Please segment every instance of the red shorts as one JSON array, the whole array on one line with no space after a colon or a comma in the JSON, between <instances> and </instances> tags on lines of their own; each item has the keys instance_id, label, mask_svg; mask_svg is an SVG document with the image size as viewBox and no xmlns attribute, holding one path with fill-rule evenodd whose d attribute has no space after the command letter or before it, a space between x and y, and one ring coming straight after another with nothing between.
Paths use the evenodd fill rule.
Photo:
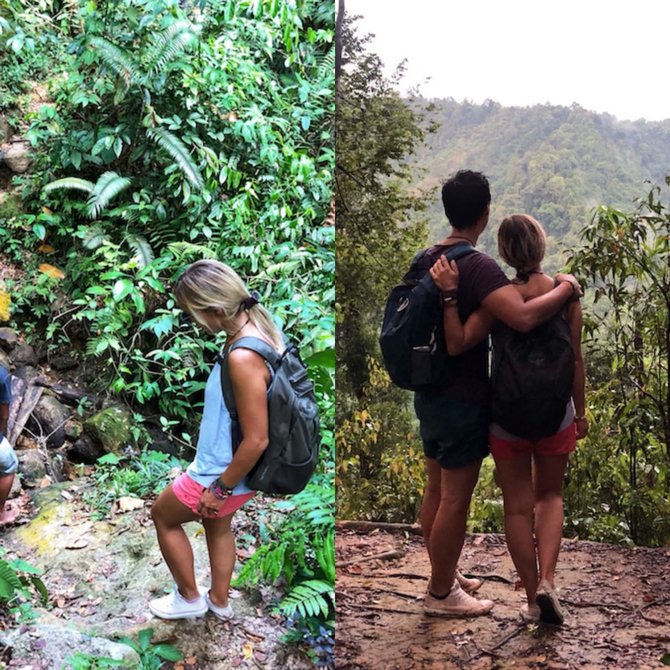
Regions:
<instances>
[{"instance_id":1,"label":"red shorts","mask_svg":"<svg viewBox=\"0 0 670 670\"><path fill-rule=\"evenodd\" d=\"M199 502L205 487L194 481L187 473L182 473L172 484L172 489L178 500L196 514L199 515L198 508ZM213 517L207 518L220 518L232 514L255 495L255 491L248 493L228 496L218 513Z\"/></svg>"},{"instance_id":2,"label":"red shorts","mask_svg":"<svg viewBox=\"0 0 670 670\"><path fill-rule=\"evenodd\" d=\"M489 434L489 444L491 453L494 458L512 458L528 454L544 455L549 456L567 454L575 450L576 446L576 424L573 422L564 429L553 435L534 441L514 436L510 439L503 438L492 433Z\"/></svg>"}]
</instances>

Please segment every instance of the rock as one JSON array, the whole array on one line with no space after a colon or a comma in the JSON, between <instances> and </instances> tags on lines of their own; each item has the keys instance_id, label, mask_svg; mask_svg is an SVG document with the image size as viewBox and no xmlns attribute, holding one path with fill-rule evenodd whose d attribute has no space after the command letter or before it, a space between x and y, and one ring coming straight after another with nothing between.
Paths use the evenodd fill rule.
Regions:
<instances>
[{"instance_id":1,"label":"rock","mask_svg":"<svg viewBox=\"0 0 670 670\"><path fill-rule=\"evenodd\" d=\"M31 487L37 486L42 479L47 475L47 468L46 457L39 449L32 449L28 450L20 450L16 452L19 462L18 471L21 477L23 485Z\"/></svg>"},{"instance_id":2,"label":"rock","mask_svg":"<svg viewBox=\"0 0 670 670\"><path fill-rule=\"evenodd\" d=\"M6 351L10 351L17 345L19 340L16 332L12 328L6 327L0 327L0 347Z\"/></svg>"},{"instance_id":3,"label":"rock","mask_svg":"<svg viewBox=\"0 0 670 670\"><path fill-rule=\"evenodd\" d=\"M26 424L26 428L38 438L46 439L47 446L51 448L59 448L64 444L65 438L65 424L70 416L70 412L53 396L43 395L33 410Z\"/></svg>"},{"instance_id":4,"label":"rock","mask_svg":"<svg viewBox=\"0 0 670 670\"><path fill-rule=\"evenodd\" d=\"M84 433L75 442L69 452L69 457L78 462L88 463L92 464L96 462L98 458L104 455L105 451L101 444Z\"/></svg>"},{"instance_id":5,"label":"rock","mask_svg":"<svg viewBox=\"0 0 670 670\"><path fill-rule=\"evenodd\" d=\"M83 431L98 444L102 446L105 452L111 452L121 455L124 447L131 442L131 426L132 418L128 410L119 405L113 405L97 413L84 422Z\"/></svg>"},{"instance_id":6,"label":"rock","mask_svg":"<svg viewBox=\"0 0 670 670\"><path fill-rule=\"evenodd\" d=\"M10 130L8 122L4 115L0 114L0 144L4 144L4 143L8 142L10 135Z\"/></svg>"},{"instance_id":7,"label":"rock","mask_svg":"<svg viewBox=\"0 0 670 670\"><path fill-rule=\"evenodd\" d=\"M73 441L78 439L81 435L82 431L82 427L80 422L71 418L66 421L64 427L65 435L66 439Z\"/></svg>"},{"instance_id":8,"label":"rock","mask_svg":"<svg viewBox=\"0 0 670 670\"><path fill-rule=\"evenodd\" d=\"M165 433L162 429L156 426L148 425L147 430L151 438L151 443L149 448L152 450L159 451L174 456L182 457L183 455L181 446L170 439L169 435Z\"/></svg>"},{"instance_id":9,"label":"rock","mask_svg":"<svg viewBox=\"0 0 670 670\"><path fill-rule=\"evenodd\" d=\"M12 367L11 361L9 357L4 351L0 350L0 365L6 369L11 370L13 366Z\"/></svg>"},{"instance_id":10,"label":"rock","mask_svg":"<svg viewBox=\"0 0 670 670\"><path fill-rule=\"evenodd\" d=\"M22 173L27 171L31 163L31 159L29 147L29 142L22 140L5 143L2 148L4 161L8 168L17 173Z\"/></svg>"},{"instance_id":11,"label":"rock","mask_svg":"<svg viewBox=\"0 0 670 670\"><path fill-rule=\"evenodd\" d=\"M97 657L105 657L124 661L124 667L139 667L140 661L138 654L129 646L100 637L93 636L64 626L54 619L52 623L35 622L29 634L18 632L22 629L18 627L4 636L3 643L13 649L13 656L21 658L23 663L29 662L36 667L44 668L81 667L78 665L71 665L71 659L77 653Z\"/></svg>"},{"instance_id":12,"label":"rock","mask_svg":"<svg viewBox=\"0 0 670 670\"><path fill-rule=\"evenodd\" d=\"M79 363L76 359L71 356L67 355L58 355L50 358L49 363L52 368L59 371L68 371L78 367Z\"/></svg>"},{"instance_id":13,"label":"rock","mask_svg":"<svg viewBox=\"0 0 670 670\"><path fill-rule=\"evenodd\" d=\"M36 366L38 363L38 358L34 349L32 346L26 343L18 343L12 351L10 357L13 363L17 368L23 366Z\"/></svg>"}]
</instances>

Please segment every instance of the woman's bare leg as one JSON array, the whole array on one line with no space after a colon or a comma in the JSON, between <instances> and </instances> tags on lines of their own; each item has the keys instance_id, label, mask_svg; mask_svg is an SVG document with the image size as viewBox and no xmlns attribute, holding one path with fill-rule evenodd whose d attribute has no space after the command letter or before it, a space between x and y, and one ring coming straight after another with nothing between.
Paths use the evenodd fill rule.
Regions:
<instances>
[{"instance_id":1,"label":"woman's bare leg","mask_svg":"<svg viewBox=\"0 0 670 670\"><path fill-rule=\"evenodd\" d=\"M231 528L233 513L222 518L210 519L203 519L203 524L205 531L210 561L212 579L210 593L210 599L213 604L223 607L228 606L228 597L230 585L236 558L236 548L234 535Z\"/></svg>"},{"instance_id":2,"label":"woman's bare leg","mask_svg":"<svg viewBox=\"0 0 670 670\"><path fill-rule=\"evenodd\" d=\"M161 551L181 595L187 600L195 600L199 595L195 578L193 553L191 545L183 529L182 524L200 518L177 499L170 484L159 496L153 505L151 513L155 526Z\"/></svg>"}]
</instances>

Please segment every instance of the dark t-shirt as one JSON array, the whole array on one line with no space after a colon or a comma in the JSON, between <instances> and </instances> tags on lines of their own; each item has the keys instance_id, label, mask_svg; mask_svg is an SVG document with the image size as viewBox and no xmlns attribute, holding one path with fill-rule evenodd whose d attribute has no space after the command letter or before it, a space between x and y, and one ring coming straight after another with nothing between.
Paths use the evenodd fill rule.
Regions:
<instances>
[{"instance_id":1,"label":"dark t-shirt","mask_svg":"<svg viewBox=\"0 0 670 670\"><path fill-rule=\"evenodd\" d=\"M448 359L448 383L440 393L455 400L483 405L489 403L489 374L488 361L489 339L487 336L484 341L461 355ZM503 271L492 258L483 253L473 252L460 258L456 261L459 271L458 308L460 320L464 323L470 315L480 307L482 302L490 293L510 283Z\"/></svg>"}]
</instances>

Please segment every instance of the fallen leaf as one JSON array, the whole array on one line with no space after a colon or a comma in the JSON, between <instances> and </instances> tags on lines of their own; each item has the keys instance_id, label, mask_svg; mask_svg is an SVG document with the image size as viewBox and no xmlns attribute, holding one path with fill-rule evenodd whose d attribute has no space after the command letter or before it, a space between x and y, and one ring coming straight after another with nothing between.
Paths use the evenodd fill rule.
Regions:
<instances>
[{"instance_id":1,"label":"fallen leaf","mask_svg":"<svg viewBox=\"0 0 670 670\"><path fill-rule=\"evenodd\" d=\"M64 272L58 268L52 265L48 264L41 264L37 267L42 273L46 274L50 277L57 279L63 279L65 276Z\"/></svg>"},{"instance_id":2,"label":"fallen leaf","mask_svg":"<svg viewBox=\"0 0 670 670\"><path fill-rule=\"evenodd\" d=\"M258 650L254 652L254 658L258 661L262 663L266 661L267 660L267 656L268 655L263 652Z\"/></svg>"},{"instance_id":3,"label":"fallen leaf","mask_svg":"<svg viewBox=\"0 0 670 670\"><path fill-rule=\"evenodd\" d=\"M41 244L38 248L37 250L42 253L49 254L51 254L55 252L55 248L52 246L48 244Z\"/></svg>"},{"instance_id":4,"label":"fallen leaf","mask_svg":"<svg viewBox=\"0 0 670 670\"><path fill-rule=\"evenodd\" d=\"M183 662L186 665L195 665L197 661L196 657L192 656L185 658Z\"/></svg>"},{"instance_id":5,"label":"fallen leaf","mask_svg":"<svg viewBox=\"0 0 670 670\"><path fill-rule=\"evenodd\" d=\"M47 475L40 480L39 484L39 488L42 489L47 487L51 485L52 483L52 479Z\"/></svg>"},{"instance_id":6,"label":"fallen leaf","mask_svg":"<svg viewBox=\"0 0 670 670\"><path fill-rule=\"evenodd\" d=\"M242 650L244 659L248 660L252 658L254 654L254 649L252 643L248 642L243 645L243 646Z\"/></svg>"},{"instance_id":7,"label":"fallen leaf","mask_svg":"<svg viewBox=\"0 0 670 670\"><path fill-rule=\"evenodd\" d=\"M73 496L67 491L61 491L61 496L66 500L72 500Z\"/></svg>"},{"instance_id":8,"label":"fallen leaf","mask_svg":"<svg viewBox=\"0 0 670 670\"><path fill-rule=\"evenodd\" d=\"M87 539L83 538L79 538L64 546L67 549L74 549L72 550L81 549L87 547L89 543Z\"/></svg>"},{"instance_id":9,"label":"fallen leaf","mask_svg":"<svg viewBox=\"0 0 670 670\"><path fill-rule=\"evenodd\" d=\"M234 667L239 667L242 663L242 659L238 657L233 659L232 658L231 665Z\"/></svg>"}]
</instances>

